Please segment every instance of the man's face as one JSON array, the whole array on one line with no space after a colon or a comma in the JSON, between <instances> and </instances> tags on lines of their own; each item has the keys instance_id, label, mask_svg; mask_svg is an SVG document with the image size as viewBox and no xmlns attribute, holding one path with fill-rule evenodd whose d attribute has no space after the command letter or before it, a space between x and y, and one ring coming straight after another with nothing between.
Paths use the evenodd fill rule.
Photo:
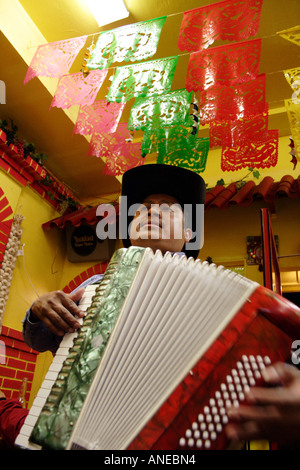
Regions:
<instances>
[{"instance_id":1,"label":"man's face","mask_svg":"<svg viewBox=\"0 0 300 470\"><path fill-rule=\"evenodd\" d=\"M160 250L164 253L167 251L174 252L181 252L184 244L190 240L191 236L191 229L184 229L184 214L178 202L174 197L164 194L152 194L147 197L137 211L131 224L130 231L131 246L151 247L153 251Z\"/></svg>"}]
</instances>

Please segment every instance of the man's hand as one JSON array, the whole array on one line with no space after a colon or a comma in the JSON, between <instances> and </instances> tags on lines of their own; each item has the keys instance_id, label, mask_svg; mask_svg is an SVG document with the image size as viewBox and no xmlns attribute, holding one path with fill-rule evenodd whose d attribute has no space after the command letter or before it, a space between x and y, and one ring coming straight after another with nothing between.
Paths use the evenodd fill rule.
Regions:
<instances>
[{"instance_id":1,"label":"man's hand","mask_svg":"<svg viewBox=\"0 0 300 470\"><path fill-rule=\"evenodd\" d=\"M72 294L66 294L62 291L56 291L45 294L39 297L31 306L31 315L33 315L33 320L41 320L49 329L51 331L57 335L62 336L67 332L73 332L81 326L75 316L81 318L85 315L75 303L80 300L85 290L84 287Z\"/></svg>"},{"instance_id":2,"label":"man's hand","mask_svg":"<svg viewBox=\"0 0 300 470\"><path fill-rule=\"evenodd\" d=\"M293 441L300 440L300 373L295 367L282 363L278 363L265 369L263 375L264 380L271 385L277 385L274 387L253 387L246 395L246 405L241 405L236 408L231 408L228 412L231 422L227 427L226 431L228 438L235 440L247 440L266 439L281 442Z\"/></svg>"}]
</instances>

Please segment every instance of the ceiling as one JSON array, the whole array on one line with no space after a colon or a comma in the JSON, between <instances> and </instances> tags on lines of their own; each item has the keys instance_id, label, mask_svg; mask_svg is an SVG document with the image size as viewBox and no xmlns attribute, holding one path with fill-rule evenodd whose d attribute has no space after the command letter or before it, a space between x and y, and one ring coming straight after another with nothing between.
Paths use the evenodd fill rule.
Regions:
<instances>
[{"instance_id":1,"label":"ceiling","mask_svg":"<svg viewBox=\"0 0 300 470\"><path fill-rule=\"evenodd\" d=\"M34 142L38 151L48 155L46 166L60 181L67 185L82 202L105 195L109 198L111 194L118 192L120 188L120 181L112 176L103 175L104 164L101 159L87 156L89 141L83 136L73 134L74 123L62 109L50 108L52 96L40 79L36 78L23 85L28 65L20 53L13 46L5 34L0 33L2 57L0 68L0 79L6 83L6 104L0 106L0 119L13 119L18 127L20 136L30 142ZM157 51L153 59L175 55L180 55L172 86L172 90L184 88L189 56L178 49L177 42L183 12L197 7L215 3L211 0L124 0L131 15L124 20L99 28L95 20L84 6L84 0L18 0L20 4L48 43L108 30L130 23L134 23L167 15L167 19L162 31ZM259 31L256 37L262 39L260 73L266 73L266 100L269 104L269 129L279 129L279 136L290 136L290 129L283 99L291 99L291 89L281 71L300 66L300 50L298 46L278 36L277 32L296 26L299 22L300 13L299 0L264 0L263 4ZM75 61L70 71L72 73L80 71L84 55L84 48ZM110 86L109 73L96 99L104 99ZM126 105L121 121L127 122L132 102ZM24 42L33 54L39 44L28 43L28 38L24 37ZM208 136L208 127L199 129L199 137Z\"/></svg>"}]
</instances>

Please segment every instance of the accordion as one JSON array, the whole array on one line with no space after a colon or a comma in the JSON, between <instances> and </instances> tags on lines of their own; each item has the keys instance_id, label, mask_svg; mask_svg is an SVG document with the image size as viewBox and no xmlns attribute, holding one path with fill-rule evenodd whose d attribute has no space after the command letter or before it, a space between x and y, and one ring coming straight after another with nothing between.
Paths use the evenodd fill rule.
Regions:
<instances>
[{"instance_id":1,"label":"accordion","mask_svg":"<svg viewBox=\"0 0 300 470\"><path fill-rule=\"evenodd\" d=\"M224 430L228 418L226 410L229 405L238 406L243 399L245 390L259 382L263 368L277 360L290 359L292 341L300 335L300 309L280 296L230 270L176 254L154 252L147 248L130 247L115 252L100 284L96 289L80 329L73 338L59 348L17 439L15 444L24 448L39 449L135 450L222 449L228 446Z\"/></svg>"}]
</instances>

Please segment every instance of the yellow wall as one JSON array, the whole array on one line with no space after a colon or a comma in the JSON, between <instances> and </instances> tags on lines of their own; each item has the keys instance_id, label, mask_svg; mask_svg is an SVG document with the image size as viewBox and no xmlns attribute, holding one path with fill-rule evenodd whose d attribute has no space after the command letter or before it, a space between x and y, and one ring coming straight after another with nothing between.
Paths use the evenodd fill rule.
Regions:
<instances>
[{"instance_id":1,"label":"yellow wall","mask_svg":"<svg viewBox=\"0 0 300 470\"><path fill-rule=\"evenodd\" d=\"M248 207L232 206L226 209L210 208L205 213L205 231L204 246L200 253L200 258L204 261L207 257L211 257L216 264L238 264L243 263L245 268L245 276L262 284L263 284L263 277L257 266L249 266L246 262L247 257L246 236L261 236L260 213L260 208L269 206L264 202L257 201ZM275 201L275 214L271 214L271 222L274 234L279 236L278 256L286 256L279 259L280 269L300 269L300 256L286 257L288 255L300 254L300 199L281 198Z\"/></svg>"}]
</instances>

